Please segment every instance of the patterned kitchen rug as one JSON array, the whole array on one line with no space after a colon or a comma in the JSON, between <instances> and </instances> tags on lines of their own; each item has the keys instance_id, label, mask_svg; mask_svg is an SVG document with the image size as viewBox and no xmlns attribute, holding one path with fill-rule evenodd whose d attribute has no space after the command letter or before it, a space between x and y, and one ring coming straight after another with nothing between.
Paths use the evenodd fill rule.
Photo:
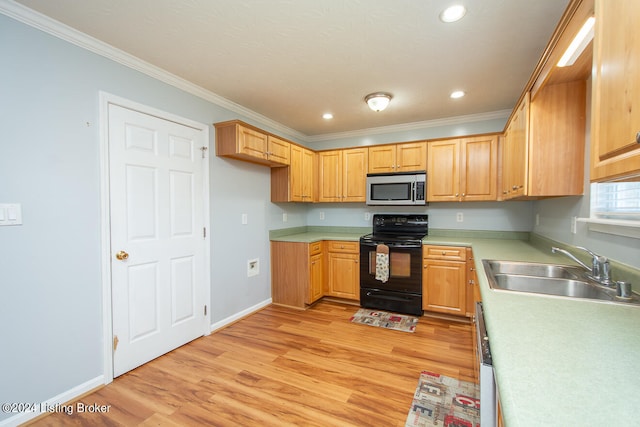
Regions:
<instances>
[{"instance_id":1,"label":"patterned kitchen rug","mask_svg":"<svg viewBox=\"0 0 640 427\"><path fill-rule=\"evenodd\" d=\"M361 308L350 318L351 322L400 331L414 333L419 318L412 316L383 311Z\"/></svg>"},{"instance_id":2,"label":"patterned kitchen rug","mask_svg":"<svg viewBox=\"0 0 640 427\"><path fill-rule=\"evenodd\" d=\"M462 381L435 373L423 371L420 376L418 384L406 422L404 427L429 427L433 426L446 427L480 427L480 411L479 386L473 383Z\"/></svg>"}]
</instances>

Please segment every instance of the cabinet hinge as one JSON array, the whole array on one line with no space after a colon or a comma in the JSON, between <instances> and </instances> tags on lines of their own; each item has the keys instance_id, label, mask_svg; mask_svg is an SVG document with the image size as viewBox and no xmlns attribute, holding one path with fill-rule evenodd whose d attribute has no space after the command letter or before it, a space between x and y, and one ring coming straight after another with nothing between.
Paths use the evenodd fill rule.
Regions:
<instances>
[{"instance_id":1,"label":"cabinet hinge","mask_svg":"<svg viewBox=\"0 0 640 427\"><path fill-rule=\"evenodd\" d=\"M203 227L203 238L206 238L206 227Z\"/></svg>"},{"instance_id":2,"label":"cabinet hinge","mask_svg":"<svg viewBox=\"0 0 640 427\"><path fill-rule=\"evenodd\" d=\"M206 317L207 313L207 305L204 305L204 314Z\"/></svg>"},{"instance_id":3,"label":"cabinet hinge","mask_svg":"<svg viewBox=\"0 0 640 427\"><path fill-rule=\"evenodd\" d=\"M115 352L117 348L119 341L119 340L116 334L113 339L113 352Z\"/></svg>"}]
</instances>

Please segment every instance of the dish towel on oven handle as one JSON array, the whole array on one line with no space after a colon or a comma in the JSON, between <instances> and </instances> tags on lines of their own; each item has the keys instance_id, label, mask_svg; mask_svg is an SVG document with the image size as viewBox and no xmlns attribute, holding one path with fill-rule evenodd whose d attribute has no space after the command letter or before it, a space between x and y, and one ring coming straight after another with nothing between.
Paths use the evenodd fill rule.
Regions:
<instances>
[{"instance_id":1,"label":"dish towel on oven handle","mask_svg":"<svg viewBox=\"0 0 640 427\"><path fill-rule=\"evenodd\" d=\"M376 274L375 279L380 281L384 283L388 281L389 277L389 247L383 244L378 244L376 248Z\"/></svg>"}]
</instances>

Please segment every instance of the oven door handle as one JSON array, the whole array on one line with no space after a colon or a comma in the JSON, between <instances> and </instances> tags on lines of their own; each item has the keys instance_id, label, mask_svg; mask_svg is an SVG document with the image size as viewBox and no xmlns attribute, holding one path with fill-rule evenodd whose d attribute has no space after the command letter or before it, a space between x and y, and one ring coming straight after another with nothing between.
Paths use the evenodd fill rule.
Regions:
<instances>
[{"instance_id":1,"label":"oven door handle","mask_svg":"<svg viewBox=\"0 0 640 427\"><path fill-rule=\"evenodd\" d=\"M413 298L407 297L401 297L383 294L375 294L371 292L367 292L366 296L373 296L379 299L391 300L395 301L399 301L404 302L409 301Z\"/></svg>"},{"instance_id":2,"label":"oven door handle","mask_svg":"<svg viewBox=\"0 0 640 427\"><path fill-rule=\"evenodd\" d=\"M380 241L378 242L361 242L360 245L363 246L375 248L378 244L383 244L391 248L399 248L408 249L422 247L420 246L413 245L409 245L402 243L397 243Z\"/></svg>"}]
</instances>

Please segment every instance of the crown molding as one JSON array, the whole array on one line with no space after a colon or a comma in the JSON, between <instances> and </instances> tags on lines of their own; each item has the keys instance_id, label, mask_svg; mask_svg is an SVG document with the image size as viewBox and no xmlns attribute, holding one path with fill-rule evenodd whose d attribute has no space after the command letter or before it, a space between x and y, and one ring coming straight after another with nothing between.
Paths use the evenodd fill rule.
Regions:
<instances>
[{"instance_id":1,"label":"crown molding","mask_svg":"<svg viewBox=\"0 0 640 427\"><path fill-rule=\"evenodd\" d=\"M482 113L438 119L394 125L343 132L310 136L305 137L308 142L319 142L338 139L364 136L368 136L374 134L383 134L387 133L408 131L438 127L464 124L468 123L488 120L508 118L513 110L500 110L492 112Z\"/></svg>"},{"instance_id":2,"label":"crown molding","mask_svg":"<svg viewBox=\"0 0 640 427\"><path fill-rule=\"evenodd\" d=\"M345 138L406 131L467 123L508 117L512 110L506 110L418 122L334 133L315 135L310 136L295 130L199 86L123 51L29 8L12 0L0 0L0 13L25 24L132 69L231 111L239 114L291 137L296 138L303 143L311 143Z\"/></svg>"},{"instance_id":3,"label":"crown molding","mask_svg":"<svg viewBox=\"0 0 640 427\"><path fill-rule=\"evenodd\" d=\"M112 46L27 7L12 0L0 0L0 13L32 27L130 68L203 99L234 112L240 114L283 133L306 141L307 136L282 124L190 82Z\"/></svg>"}]
</instances>

